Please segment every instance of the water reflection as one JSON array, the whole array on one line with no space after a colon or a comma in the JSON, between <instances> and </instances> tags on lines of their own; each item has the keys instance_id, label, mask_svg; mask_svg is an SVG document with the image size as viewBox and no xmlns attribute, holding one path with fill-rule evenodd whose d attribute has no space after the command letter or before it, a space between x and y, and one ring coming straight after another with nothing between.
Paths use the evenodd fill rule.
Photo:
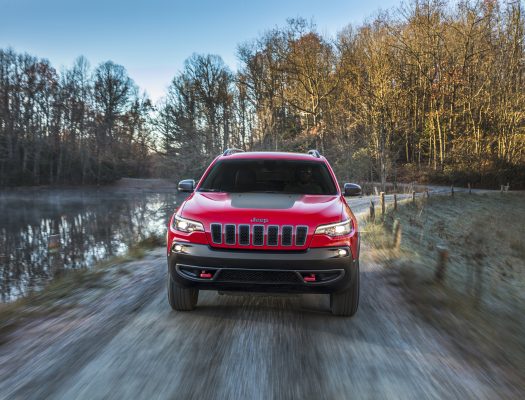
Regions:
<instances>
[{"instance_id":1,"label":"water reflection","mask_svg":"<svg viewBox=\"0 0 525 400\"><path fill-rule=\"evenodd\" d=\"M184 198L172 193L119 194L104 192L72 191L55 191L20 194L4 194L0 196L0 298L2 302L12 301L32 289L37 289L65 269L87 268L109 257L125 253L129 246L152 235L165 236L166 220ZM51 235L57 235L56 239L61 245L55 250L48 248Z\"/></svg>"}]
</instances>

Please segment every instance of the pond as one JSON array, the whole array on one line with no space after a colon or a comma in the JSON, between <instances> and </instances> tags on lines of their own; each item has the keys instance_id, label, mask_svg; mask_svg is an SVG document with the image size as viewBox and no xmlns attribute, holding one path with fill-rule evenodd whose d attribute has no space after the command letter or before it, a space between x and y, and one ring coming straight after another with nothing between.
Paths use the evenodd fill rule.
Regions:
<instances>
[{"instance_id":1,"label":"pond","mask_svg":"<svg viewBox=\"0 0 525 400\"><path fill-rule=\"evenodd\" d=\"M122 193L100 190L46 190L0 193L0 301L5 302L13 301L32 290L37 290L64 270L89 268L102 261L111 257L125 254L132 245L153 235L163 238L166 233L167 219L184 199L184 195L172 192L166 193L142 192Z\"/></svg>"}]
</instances>

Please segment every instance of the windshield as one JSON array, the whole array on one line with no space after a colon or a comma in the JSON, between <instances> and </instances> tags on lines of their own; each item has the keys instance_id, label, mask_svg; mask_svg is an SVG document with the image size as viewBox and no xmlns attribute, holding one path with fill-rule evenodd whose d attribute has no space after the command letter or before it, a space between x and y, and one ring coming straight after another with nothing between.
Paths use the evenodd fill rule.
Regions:
<instances>
[{"instance_id":1,"label":"windshield","mask_svg":"<svg viewBox=\"0 0 525 400\"><path fill-rule=\"evenodd\" d=\"M279 193L337 195L336 187L326 165L322 162L317 162L286 160L258 160L222 160L217 162L209 173L204 179L198 190L202 192L233 192L238 193L247 192Z\"/></svg>"}]
</instances>

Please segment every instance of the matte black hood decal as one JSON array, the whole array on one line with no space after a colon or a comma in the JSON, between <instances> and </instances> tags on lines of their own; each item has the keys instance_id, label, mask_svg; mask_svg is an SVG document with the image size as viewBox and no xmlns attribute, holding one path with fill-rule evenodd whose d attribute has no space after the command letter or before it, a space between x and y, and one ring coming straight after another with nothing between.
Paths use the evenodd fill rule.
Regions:
<instances>
[{"instance_id":1,"label":"matte black hood decal","mask_svg":"<svg viewBox=\"0 0 525 400\"><path fill-rule=\"evenodd\" d=\"M231 193L230 195L232 208L255 209L291 209L294 205L296 201L300 200L301 195L295 194L279 194L257 193Z\"/></svg>"}]
</instances>

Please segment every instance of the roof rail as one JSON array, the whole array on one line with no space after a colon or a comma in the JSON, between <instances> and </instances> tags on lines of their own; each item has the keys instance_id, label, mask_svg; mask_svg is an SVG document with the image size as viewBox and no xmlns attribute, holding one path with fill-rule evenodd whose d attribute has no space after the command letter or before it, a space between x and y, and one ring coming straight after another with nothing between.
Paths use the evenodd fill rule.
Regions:
<instances>
[{"instance_id":1,"label":"roof rail","mask_svg":"<svg viewBox=\"0 0 525 400\"><path fill-rule=\"evenodd\" d=\"M226 150L225 150L223 154L223 156L228 156L237 153L244 152L244 150L234 148L230 148Z\"/></svg>"},{"instance_id":2,"label":"roof rail","mask_svg":"<svg viewBox=\"0 0 525 400\"><path fill-rule=\"evenodd\" d=\"M320 159L321 155L318 150L314 149L308 151L308 154L313 156Z\"/></svg>"}]
</instances>

